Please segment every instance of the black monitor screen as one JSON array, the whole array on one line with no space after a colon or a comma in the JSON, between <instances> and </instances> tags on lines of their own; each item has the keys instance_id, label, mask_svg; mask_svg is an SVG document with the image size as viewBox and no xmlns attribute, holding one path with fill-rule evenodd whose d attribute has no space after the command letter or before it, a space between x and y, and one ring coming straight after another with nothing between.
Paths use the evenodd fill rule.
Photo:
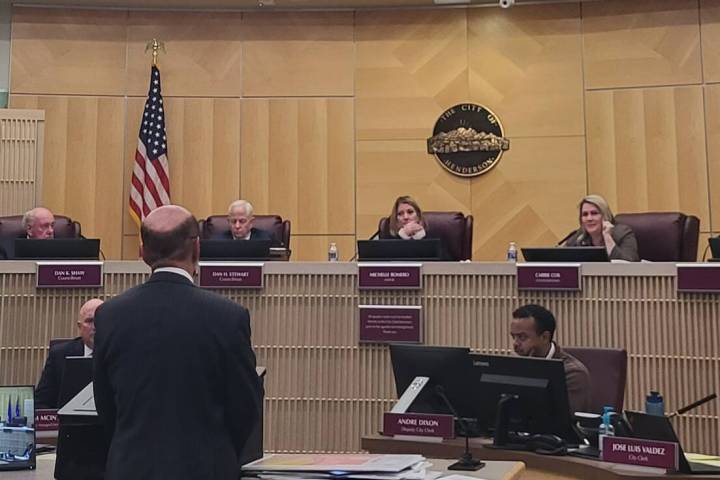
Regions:
<instances>
[{"instance_id":1,"label":"black monitor screen","mask_svg":"<svg viewBox=\"0 0 720 480\"><path fill-rule=\"evenodd\" d=\"M530 262L609 262L609 258L605 247L553 247L549 248L522 248L522 253L525 261Z\"/></svg>"},{"instance_id":2,"label":"black monitor screen","mask_svg":"<svg viewBox=\"0 0 720 480\"><path fill-rule=\"evenodd\" d=\"M517 433L549 433L558 435L571 443L577 443L577 436L571 426L571 415L568 398L564 366L562 360L527 357L470 354L472 365L472 381L478 425L482 431L491 432L495 427L498 402L503 394L518 396L516 400L508 404L508 430Z\"/></svg>"},{"instance_id":3,"label":"black monitor screen","mask_svg":"<svg viewBox=\"0 0 720 480\"><path fill-rule=\"evenodd\" d=\"M711 250L711 254L714 259L720 259L720 237L712 237L714 238L709 238L709 245Z\"/></svg>"},{"instance_id":4,"label":"black monitor screen","mask_svg":"<svg viewBox=\"0 0 720 480\"><path fill-rule=\"evenodd\" d=\"M92 357L84 357L79 356L75 357L66 357L60 388L59 396L57 405L60 409L73 398L92 381L92 372L93 370Z\"/></svg>"},{"instance_id":5,"label":"black monitor screen","mask_svg":"<svg viewBox=\"0 0 720 480\"><path fill-rule=\"evenodd\" d=\"M15 258L20 259L72 259L97 260L99 256L100 244L100 239L63 238L61 239L26 239L20 238L15 240Z\"/></svg>"},{"instance_id":6,"label":"black monitor screen","mask_svg":"<svg viewBox=\"0 0 720 480\"><path fill-rule=\"evenodd\" d=\"M390 351L398 398L402 395L415 377L420 376L429 377L429 382L408 409L409 412L420 413L450 414L451 412L446 403L437 393L437 386L442 385L446 396L459 416L466 416L471 407L467 390L467 381L470 365L468 348L412 345L390 345Z\"/></svg>"},{"instance_id":7,"label":"black monitor screen","mask_svg":"<svg viewBox=\"0 0 720 480\"><path fill-rule=\"evenodd\" d=\"M270 240L237 240L212 239L208 240L202 240L200 246L200 256L201 260L263 260L268 258L272 241Z\"/></svg>"},{"instance_id":8,"label":"black monitor screen","mask_svg":"<svg viewBox=\"0 0 720 480\"><path fill-rule=\"evenodd\" d=\"M358 257L360 261L437 261L442 259L441 244L439 239L404 240L400 239L382 239L378 240L360 240L357 242L358 252Z\"/></svg>"},{"instance_id":9,"label":"black monitor screen","mask_svg":"<svg viewBox=\"0 0 720 480\"><path fill-rule=\"evenodd\" d=\"M33 386L0 386L0 470L30 469L35 467L35 437L34 390Z\"/></svg>"}]
</instances>

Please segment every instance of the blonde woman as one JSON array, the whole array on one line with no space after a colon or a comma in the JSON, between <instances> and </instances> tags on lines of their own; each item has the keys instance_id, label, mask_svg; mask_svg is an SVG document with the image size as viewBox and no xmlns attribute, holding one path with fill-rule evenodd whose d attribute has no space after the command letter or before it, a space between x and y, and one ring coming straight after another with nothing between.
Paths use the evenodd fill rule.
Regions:
<instances>
[{"instance_id":1,"label":"blonde woman","mask_svg":"<svg viewBox=\"0 0 720 480\"><path fill-rule=\"evenodd\" d=\"M621 224L615 224L614 217L606 200L601 195L588 195L582 199L579 205L579 220L580 228L571 234L564 245L569 247L584 246L604 246L611 260L615 259L629 261L640 261L636 237L629 226Z\"/></svg>"}]
</instances>

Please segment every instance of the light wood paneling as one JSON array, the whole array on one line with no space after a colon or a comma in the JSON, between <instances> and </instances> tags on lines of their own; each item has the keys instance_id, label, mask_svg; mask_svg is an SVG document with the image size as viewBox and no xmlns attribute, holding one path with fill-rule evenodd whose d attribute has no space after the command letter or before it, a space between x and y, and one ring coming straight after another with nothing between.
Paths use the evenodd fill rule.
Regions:
<instances>
[{"instance_id":1,"label":"light wood paneling","mask_svg":"<svg viewBox=\"0 0 720 480\"><path fill-rule=\"evenodd\" d=\"M147 95L151 54L145 51L146 44L153 37L165 42L166 53L160 53L158 64L161 70L164 95L188 97L202 96L213 97L240 96L242 68L241 13L163 12L132 11L129 13L127 50L128 60L127 78L129 95Z\"/></svg>"},{"instance_id":2,"label":"light wood paneling","mask_svg":"<svg viewBox=\"0 0 720 480\"><path fill-rule=\"evenodd\" d=\"M638 86L673 85L701 82L700 41L700 31L698 23L698 0L649 0L634 2L623 0L611 0L600 2L590 2L582 4L583 28L584 35L585 85L589 88L605 88Z\"/></svg>"},{"instance_id":3,"label":"light wood paneling","mask_svg":"<svg viewBox=\"0 0 720 480\"><path fill-rule=\"evenodd\" d=\"M340 261L348 261L355 256L356 244L356 240L354 235L305 235L297 236L293 235L291 239L292 261L323 261L327 260L329 247L331 242L336 243Z\"/></svg>"},{"instance_id":4,"label":"light wood paneling","mask_svg":"<svg viewBox=\"0 0 720 480\"><path fill-rule=\"evenodd\" d=\"M705 88L705 116L707 137L709 184L709 191L710 209L712 216L710 224L701 225L701 230L706 231L716 231L720 230L720 85L710 85Z\"/></svg>"},{"instance_id":5,"label":"light wood paneling","mask_svg":"<svg viewBox=\"0 0 720 480\"><path fill-rule=\"evenodd\" d=\"M353 16L351 12L337 13L249 13L244 15L242 25L244 40L243 96L250 97L305 96L351 96L353 92Z\"/></svg>"},{"instance_id":6,"label":"light wood paneling","mask_svg":"<svg viewBox=\"0 0 720 480\"><path fill-rule=\"evenodd\" d=\"M531 6L509 9L480 9L468 10L469 100L485 105L497 114L507 132L514 137L560 135L583 135L582 42L579 4Z\"/></svg>"},{"instance_id":7,"label":"light wood paneling","mask_svg":"<svg viewBox=\"0 0 720 480\"><path fill-rule=\"evenodd\" d=\"M425 140L399 140L397 141L361 141L357 143L357 194L358 238L363 239L367 238L375 232L380 218L389 215L395 199L402 195L409 195L415 198L423 210L434 211L459 211L469 213L471 204L470 185L469 180L449 174L432 155L428 155Z\"/></svg>"},{"instance_id":8,"label":"light wood paneling","mask_svg":"<svg viewBox=\"0 0 720 480\"><path fill-rule=\"evenodd\" d=\"M720 48L717 47L720 45L720 2L717 0L700 0L700 23L702 43L702 60L704 79L705 82L720 82Z\"/></svg>"},{"instance_id":9,"label":"light wood paneling","mask_svg":"<svg viewBox=\"0 0 720 480\"><path fill-rule=\"evenodd\" d=\"M704 231L709 223L709 201L702 90L701 86L588 92L587 97L587 113L588 183L590 192L605 195L615 212L660 211L678 211L699 216Z\"/></svg>"},{"instance_id":10,"label":"light wood paneling","mask_svg":"<svg viewBox=\"0 0 720 480\"><path fill-rule=\"evenodd\" d=\"M252 202L257 212L274 213L292 221L292 234L355 234L354 175L352 136L353 102L348 99L243 99L242 108L241 195Z\"/></svg>"},{"instance_id":11,"label":"light wood paneling","mask_svg":"<svg viewBox=\"0 0 720 480\"><path fill-rule=\"evenodd\" d=\"M123 161L124 103L122 98L102 97L26 96L13 94L11 101L12 107L41 109L45 111L47 120L45 155L43 174L43 204L55 212L69 216L82 224L83 233L87 238L101 238L101 247L107 258L120 258L122 225L118 220L122 213L122 185L119 180L123 177Z\"/></svg>"},{"instance_id":12,"label":"light wood paneling","mask_svg":"<svg viewBox=\"0 0 720 480\"><path fill-rule=\"evenodd\" d=\"M23 109L0 109L0 216L21 214L41 203L42 191L42 165L44 142L45 115L43 111Z\"/></svg>"},{"instance_id":13,"label":"light wood paneling","mask_svg":"<svg viewBox=\"0 0 720 480\"><path fill-rule=\"evenodd\" d=\"M106 11L22 8L14 7L13 11L10 91L14 93L47 94L120 95L125 94L126 27L127 13L122 11Z\"/></svg>"},{"instance_id":14,"label":"light wood paneling","mask_svg":"<svg viewBox=\"0 0 720 480\"><path fill-rule=\"evenodd\" d=\"M472 210L476 226L474 234L473 260L497 261L505 258L510 240L516 242L519 247L540 246L552 246L577 226L577 203L585 194L586 169L584 159L584 137L554 137L544 138L511 139L511 150L504 155L498 165L488 173L472 180Z\"/></svg>"},{"instance_id":15,"label":"light wood paneling","mask_svg":"<svg viewBox=\"0 0 720 480\"><path fill-rule=\"evenodd\" d=\"M356 13L356 134L358 140L399 139L418 139L430 137L437 117L451 106L468 100L467 33L466 14L464 10L420 10L416 11L364 11Z\"/></svg>"}]
</instances>

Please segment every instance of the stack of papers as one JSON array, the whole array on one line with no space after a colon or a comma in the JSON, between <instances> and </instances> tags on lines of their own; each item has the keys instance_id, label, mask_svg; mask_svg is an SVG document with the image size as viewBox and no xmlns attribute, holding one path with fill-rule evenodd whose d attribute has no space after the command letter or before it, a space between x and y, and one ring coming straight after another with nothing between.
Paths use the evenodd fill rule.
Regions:
<instances>
[{"instance_id":1,"label":"stack of papers","mask_svg":"<svg viewBox=\"0 0 720 480\"><path fill-rule=\"evenodd\" d=\"M434 480L439 476L425 471L430 465L422 455L387 455L347 454L272 454L250 463L242 467L244 475L251 474L264 480L315 479L323 479L342 480L346 479L361 480Z\"/></svg>"}]
</instances>

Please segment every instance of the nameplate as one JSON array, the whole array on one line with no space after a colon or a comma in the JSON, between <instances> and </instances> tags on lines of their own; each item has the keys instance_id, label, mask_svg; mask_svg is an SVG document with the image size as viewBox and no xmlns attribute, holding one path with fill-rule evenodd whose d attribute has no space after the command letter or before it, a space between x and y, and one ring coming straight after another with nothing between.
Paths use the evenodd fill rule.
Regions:
<instances>
[{"instance_id":1,"label":"nameplate","mask_svg":"<svg viewBox=\"0 0 720 480\"><path fill-rule=\"evenodd\" d=\"M35 412L35 428L37 432L46 431L55 431L59 429L59 422L57 413L57 409L36 409Z\"/></svg>"},{"instance_id":2,"label":"nameplate","mask_svg":"<svg viewBox=\"0 0 720 480\"><path fill-rule=\"evenodd\" d=\"M682 292L720 292L720 264L678 264L676 277L677 285L677 291Z\"/></svg>"},{"instance_id":3,"label":"nameplate","mask_svg":"<svg viewBox=\"0 0 720 480\"><path fill-rule=\"evenodd\" d=\"M360 342L373 343L386 343L395 342L418 343L422 342L422 306L401 306L359 305Z\"/></svg>"},{"instance_id":4,"label":"nameplate","mask_svg":"<svg viewBox=\"0 0 720 480\"><path fill-rule=\"evenodd\" d=\"M36 286L39 288L70 288L103 287L103 262L98 261L76 262L49 262L36 262Z\"/></svg>"},{"instance_id":5,"label":"nameplate","mask_svg":"<svg viewBox=\"0 0 720 480\"><path fill-rule=\"evenodd\" d=\"M358 287L361 289L420 289L422 286L422 263L358 263Z\"/></svg>"},{"instance_id":6,"label":"nameplate","mask_svg":"<svg viewBox=\"0 0 720 480\"><path fill-rule=\"evenodd\" d=\"M659 468L676 471L678 469L679 455L678 443L609 436L602 436L602 460L607 462L636 465Z\"/></svg>"},{"instance_id":7,"label":"nameplate","mask_svg":"<svg viewBox=\"0 0 720 480\"><path fill-rule=\"evenodd\" d=\"M256 289L263 288L263 263L231 262L199 262L198 286L205 288L239 288Z\"/></svg>"},{"instance_id":8,"label":"nameplate","mask_svg":"<svg viewBox=\"0 0 720 480\"><path fill-rule=\"evenodd\" d=\"M517 288L523 290L581 290L581 265L576 263L568 264L551 264L529 263L529 264L517 264Z\"/></svg>"},{"instance_id":9,"label":"nameplate","mask_svg":"<svg viewBox=\"0 0 720 480\"><path fill-rule=\"evenodd\" d=\"M386 412L383 417L383 435L406 435L430 437L439 437L447 439L454 438L454 419L452 415L417 414L405 413L394 413Z\"/></svg>"}]
</instances>

